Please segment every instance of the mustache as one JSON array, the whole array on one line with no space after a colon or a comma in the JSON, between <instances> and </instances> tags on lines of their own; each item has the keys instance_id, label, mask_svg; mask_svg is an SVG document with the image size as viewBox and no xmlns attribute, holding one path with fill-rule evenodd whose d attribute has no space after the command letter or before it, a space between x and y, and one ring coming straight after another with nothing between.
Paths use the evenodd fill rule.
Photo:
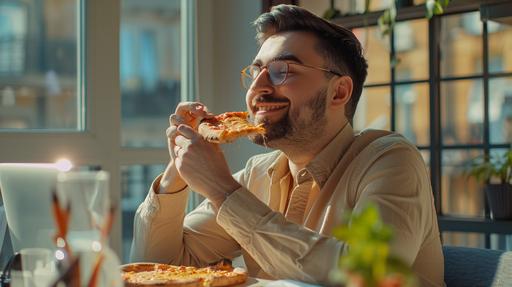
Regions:
<instances>
[{"instance_id":1,"label":"mustache","mask_svg":"<svg viewBox=\"0 0 512 287\"><path fill-rule=\"evenodd\" d=\"M258 103L286 103L289 101L286 99L282 99L276 98L270 95L266 94L262 95L260 95L255 97L252 102L253 106L254 105Z\"/></svg>"}]
</instances>

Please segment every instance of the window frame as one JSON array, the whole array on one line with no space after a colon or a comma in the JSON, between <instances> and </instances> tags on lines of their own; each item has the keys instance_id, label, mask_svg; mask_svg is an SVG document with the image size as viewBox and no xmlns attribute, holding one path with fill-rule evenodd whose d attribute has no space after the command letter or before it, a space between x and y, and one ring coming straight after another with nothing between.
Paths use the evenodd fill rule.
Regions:
<instances>
[{"instance_id":1,"label":"window frame","mask_svg":"<svg viewBox=\"0 0 512 287\"><path fill-rule=\"evenodd\" d=\"M430 154L430 163L432 188L441 231L455 231L485 233L485 247L490 248L490 234L512 234L512 221L492 221L490 217L487 200L484 196L485 218L462 218L443 215L441 208L442 204L441 200L442 156L443 150L463 149L468 150L477 148L483 151L485 155L489 155L491 149L510 148L510 144L504 143L498 144L490 143L489 124L489 79L512 77L512 72L489 73L489 67L487 19L482 19L483 27L482 35L483 49L482 74L458 77L441 77L440 66L440 45L441 19L445 16L477 11L485 4L497 4L507 2L502 0L492 0L488 1L476 0L469 0L463 1L453 0L445 10L444 15L432 17L428 22L429 58L429 64L428 79L406 81L395 79L395 68L391 65L391 74L389 82L383 83L372 83L364 87L377 87L390 86L390 103L391 107L390 118L391 131L396 129L396 85L423 83L429 83L429 95L430 109L429 113L430 131L430 144L426 146L418 146L418 150L428 150ZM484 118L483 127L483 144L466 144L444 145L442 139L441 112L441 84L449 80L461 80L464 79L481 79L483 83ZM349 29L376 26L382 10L361 15L335 18L333 22ZM402 8L397 10L396 22L415 20L426 17L424 4ZM394 36L392 32L389 38L391 50L390 55L390 62L394 57Z\"/></svg>"},{"instance_id":2,"label":"window frame","mask_svg":"<svg viewBox=\"0 0 512 287\"><path fill-rule=\"evenodd\" d=\"M80 71L78 75L77 93L81 106L82 115L79 126L82 130L73 131L31 130L14 131L10 130L0 131L0 157L2 162L23 163L23 162L42 163L54 162L60 158L69 158L75 166L87 165L98 166L110 174L110 194L112 202L119 203L110 239L110 244L114 251L122 258L122 212L121 167L128 165L140 165L167 164L169 160L167 147L135 148L123 147L121 141L121 99L119 58L120 50L119 42L121 15L121 0L76 0L79 18L79 41L77 51L80 62ZM196 85L195 42L196 0L181 0L182 17L181 46L181 56L183 60L181 64L182 81L181 100L195 98Z\"/></svg>"}]
</instances>

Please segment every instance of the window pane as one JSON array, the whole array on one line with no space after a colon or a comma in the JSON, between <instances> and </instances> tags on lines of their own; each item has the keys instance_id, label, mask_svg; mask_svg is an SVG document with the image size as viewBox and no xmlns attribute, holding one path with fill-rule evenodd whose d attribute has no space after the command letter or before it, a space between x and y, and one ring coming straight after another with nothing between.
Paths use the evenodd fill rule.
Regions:
<instances>
[{"instance_id":1,"label":"window pane","mask_svg":"<svg viewBox=\"0 0 512 287\"><path fill-rule=\"evenodd\" d=\"M512 72L512 56L510 52L512 49L512 25L506 25L490 21L488 22L489 42L489 70L491 73L496 72Z\"/></svg>"},{"instance_id":2,"label":"window pane","mask_svg":"<svg viewBox=\"0 0 512 287\"><path fill-rule=\"evenodd\" d=\"M364 12L365 8L365 1L342 1L320 0L299 0L298 5L307 9L313 13L319 16L323 16L328 9L330 9L331 2L334 2L334 8L340 11L341 15L349 15L360 14ZM383 10L390 7L392 1L388 0L373 0L369 2L369 11L378 11Z\"/></svg>"},{"instance_id":3,"label":"window pane","mask_svg":"<svg viewBox=\"0 0 512 287\"><path fill-rule=\"evenodd\" d=\"M128 263L129 259L131 244L133 236L133 225L135 213L138 207L144 200L154 179L163 172L166 166L164 165L133 165L129 166L122 166L121 170L122 198L122 233L123 263ZM191 193L188 200L188 204L186 208L187 213L194 209L204 198L196 193Z\"/></svg>"},{"instance_id":4,"label":"window pane","mask_svg":"<svg viewBox=\"0 0 512 287\"><path fill-rule=\"evenodd\" d=\"M133 0L122 0L120 48L120 75L122 99L122 146L139 147L162 147L166 145L165 136L165 130L168 125L168 117L180 100L180 81L181 77L180 58L180 0L142 2Z\"/></svg>"},{"instance_id":5,"label":"window pane","mask_svg":"<svg viewBox=\"0 0 512 287\"><path fill-rule=\"evenodd\" d=\"M491 238L490 241L491 245L491 249L503 250L507 250L508 251L512 250L512 235L495 234L491 234Z\"/></svg>"},{"instance_id":6,"label":"window pane","mask_svg":"<svg viewBox=\"0 0 512 287\"><path fill-rule=\"evenodd\" d=\"M304 8L308 10L318 16L322 16L330 7L330 0L318 0L314 1L308 0L299 0L298 3L299 6Z\"/></svg>"},{"instance_id":7,"label":"window pane","mask_svg":"<svg viewBox=\"0 0 512 287\"><path fill-rule=\"evenodd\" d=\"M147 166L137 165L132 166L123 166L121 170L122 177L121 181L122 185L122 231L123 263L128 263L131 243L133 235L133 225L135 212L139 205L145 198L152 182L165 169L165 165L151 165Z\"/></svg>"},{"instance_id":8,"label":"window pane","mask_svg":"<svg viewBox=\"0 0 512 287\"><path fill-rule=\"evenodd\" d=\"M483 99L483 86L481 80L461 80L457 81L446 81L441 83L441 106L442 134L444 145L463 144L473 144L482 143L483 139L483 114L484 110Z\"/></svg>"},{"instance_id":9,"label":"window pane","mask_svg":"<svg viewBox=\"0 0 512 287\"><path fill-rule=\"evenodd\" d=\"M469 164L473 159L484 154L479 150L443 150L442 155L442 184L441 188L442 198L442 213L448 215L484 217L484 194L481 186L474 178L467 175Z\"/></svg>"},{"instance_id":10,"label":"window pane","mask_svg":"<svg viewBox=\"0 0 512 287\"><path fill-rule=\"evenodd\" d=\"M449 16L443 16L441 20L441 37L440 45L441 53L441 76L445 77L462 76L482 73L482 59L483 55L482 46L482 24L479 12L472 12L470 13L460 14Z\"/></svg>"},{"instance_id":11,"label":"window pane","mask_svg":"<svg viewBox=\"0 0 512 287\"><path fill-rule=\"evenodd\" d=\"M390 90L388 86L382 87L364 88L356 110L353 123L355 130L361 130L367 128L383 129L388 130L390 129Z\"/></svg>"},{"instance_id":12,"label":"window pane","mask_svg":"<svg viewBox=\"0 0 512 287\"><path fill-rule=\"evenodd\" d=\"M484 234L478 233L474 233L452 232L442 232L443 245L459 246L470 247L481 248L485 248L485 239Z\"/></svg>"},{"instance_id":13,"label":"window pane","mask_svg":"<svg viewBox=\"0 0 512 287\"><path fill-rule=\"evenodd\" d=\"M369 10L372 11L377 11L386 9L390 7L391 5L391 1L393 0L372 0L374 1L369 1L370 5L369 6ZM353 1L356 2L360 2L360 6L361 5L366 1ZM364 5L363 6L364 8Z\"/></svg>"},{"instance_id":14,"label":"window pane","mask_svg":"<svg viewBox=\"0 0 512 287\"><path fill-rule=\"evenodd\" d=\"M428 59L429 52L428 49L429 45L428 40L428 21L424 19L405 22L400 22L395 25L395 32L394 45L396 53L396 80L409 80L428 79L429 64Z\"/></svg>"},{"instance_id":15,"label":"window pane","mask_svg":"<svg viewBox=\"0 0 512 287\"><path fill-rule=\"evenodd\" d=\"M428 146L430 142L429 133L430 129L429 120L429 85L425 83L426 84L400 85L396 85L396 130L407 138L416 145L424 146Z\"/></svg>"},{"instance_id":16,"label":"window pane","mask_svg":"<svg viewBox=\"0 0 512 287\"><path fill-rule=\"evenodd\" d=\"M512 77L507 78L491 78L489 81L489 111L490 137L491 143L512 143Z\"/></svg>"},{"instance_id":17,"label":"window pane","mask_svg":"<svg viewBox=\"0 0 512 287\"><path fill-rule=\"evenodd\" d=\"M72 0L50 0L46 1L32 0L0 1L0 128L11 129L63 129L76 130L80 128L79 102L77 71L80 67L77 60L77 55L79 40L77 25L79 21L78 8L78 1Z\"/></svg>"},{"instance_id":18,"label":"window pane","mask_svg":"<svg viewBox=\"0 0 512 287\"><path fill-rule=\"evenodd\" d=\"M361 43L364 51L364 55L368 62L368 75L366 80L366 84L383 83L390 83L390 61L389 36L382 37L379 28L375 26L371 27L359 28L352 30Z\"/></svg>"}]
</instances>

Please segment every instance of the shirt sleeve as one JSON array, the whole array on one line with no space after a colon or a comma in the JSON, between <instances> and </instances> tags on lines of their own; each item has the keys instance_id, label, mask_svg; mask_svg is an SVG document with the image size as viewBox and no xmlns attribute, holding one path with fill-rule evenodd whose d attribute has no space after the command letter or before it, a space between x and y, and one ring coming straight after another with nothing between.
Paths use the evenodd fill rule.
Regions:
<instances>
[{"instance_id":1,"label":"shirt sleeve","mask_svg":"<svg viewBox=\"0 0 512 287\"><path fill-rule=\"evenodd\" d=\"M393 239L391 243L391 253L405 261L409 266L413 264L419 251L425 232L430 232L424 228L432 227L432 222L427 222L433 218L432 193L427 170L419 153L412 146L403 145L383 152L362 174L361 181L357 187L354 212L359 212L370 202L377 205L383 222L393 228Z\"/></svg>"},{"instance_id":2,"label":"shirt sleeve","mask_svg":"<svg viewBox=\"0 0 512 287\"><path fill-rule=\"evenodd\" d=\"M297 280L314 283L327 283L329 270L336 266L343 244L334 238L323 236L298 224L288 222L281 213L273 211L250 192L246 188L242 187L231 194L220 207L217 217L217 222L249 253L265 272L277 278Z\"/></svg>"},{"instance_id":3,"label":"shirt sleeve","mask_svg":"<svg viewBox=\"0 0 512 287\"><path fill-rule=\"evenodd\" d=\"M240 247L237 242L226 233L216 222L216 213L214 208L208 200L203 201L196 209L186 215L186 207L189 193L188 189L176 193L166 194L157 194L154 190L160 178L159 176L152 185L145 200L137 209L134 220L134 232L130 257L132 262L141 261L147 261L182 265L203 266L224 258L233 258L240 255Z\"/></svg>"}]
</instances>

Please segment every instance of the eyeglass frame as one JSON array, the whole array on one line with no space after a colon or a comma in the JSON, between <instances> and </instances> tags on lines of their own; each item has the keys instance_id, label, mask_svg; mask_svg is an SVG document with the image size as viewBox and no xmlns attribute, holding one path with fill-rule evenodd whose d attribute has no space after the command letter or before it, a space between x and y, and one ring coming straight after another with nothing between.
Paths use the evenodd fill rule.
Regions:
<instances>
[{"instance_id":1,"label":"eyeglass frame","mask_svg":"<svg viewBox=\"0 0 512 287\"><path fill-rule=\"evenodd\" d=\"M274 60L263 66L258 66L254 64L250 64L241 70L241 76L240 81L243 88L249 90L250 86L246 87L244 84L244 77L250 78L252 79L251 86L254 81L261 73L266 68L268 72L268 66L273 63L282 62L286 64L286 73L282 81L276 84L272 80L269 72L269 79L272 83L272 85L277 86L281 85L287 80L290 68L289 69L289 65L296 65L300 66L314 69L330 73L340 77L344 76L344 74L325 68L310 65L294 62L288 62L284 60ZM247 72L251 67L255 67L259 68L259 72L257 73L256 77L252 78Z\"/></svg>"}]
</instances>

